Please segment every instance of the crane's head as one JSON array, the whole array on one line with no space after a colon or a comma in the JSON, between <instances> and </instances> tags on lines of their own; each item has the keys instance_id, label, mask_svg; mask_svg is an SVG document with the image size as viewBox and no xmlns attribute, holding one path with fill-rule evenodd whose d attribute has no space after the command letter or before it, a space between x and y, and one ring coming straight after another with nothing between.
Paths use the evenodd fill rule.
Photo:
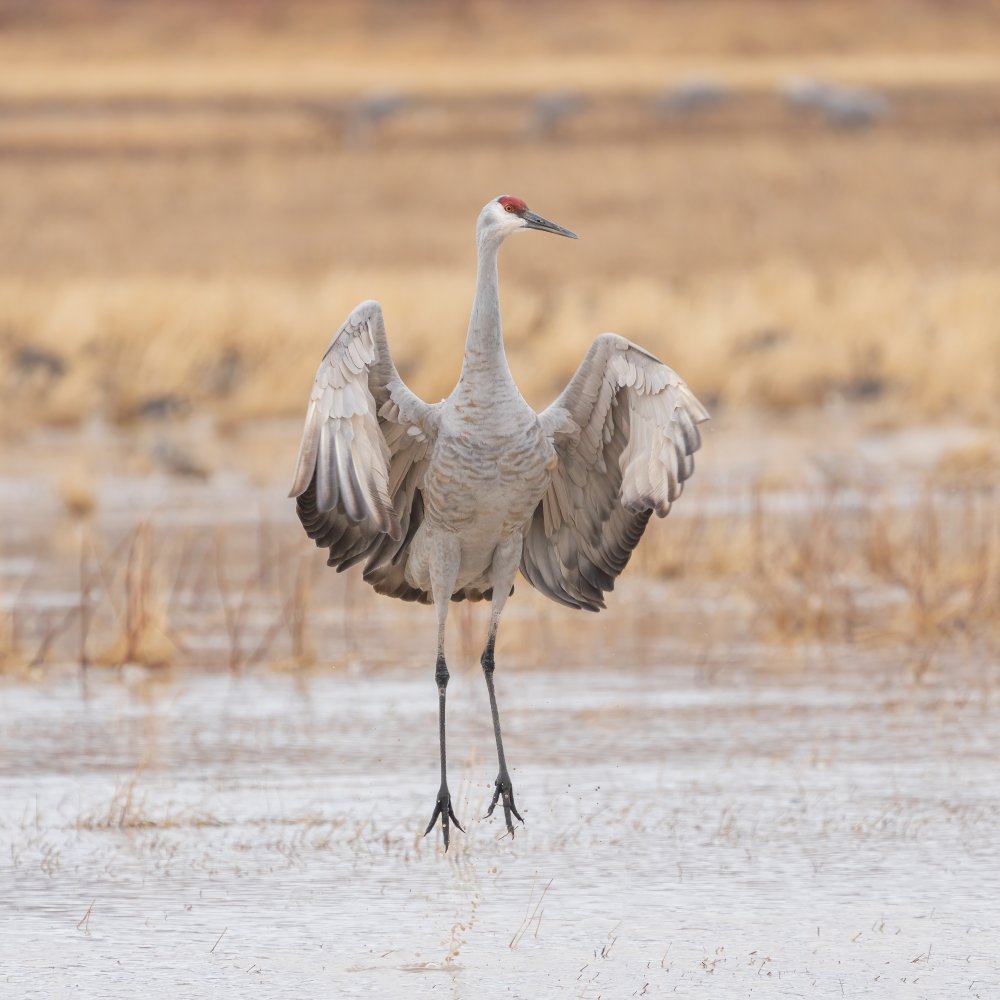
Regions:
<instances>
[{"instance_id":1,"label":"crane's head","mask_svg":"<svg viewBox=\"0 0 1000 1000\"><path fill-rule=\"evenodd\" d=\"M489 202L484 208L479 217L478 228L480 232L487 232L501 240L511 233L525 229L534 229L576 239L576 234L560 226L545 219L528 209L524 201L512 196L502 195Z\"/></svg>"}]
</instances>

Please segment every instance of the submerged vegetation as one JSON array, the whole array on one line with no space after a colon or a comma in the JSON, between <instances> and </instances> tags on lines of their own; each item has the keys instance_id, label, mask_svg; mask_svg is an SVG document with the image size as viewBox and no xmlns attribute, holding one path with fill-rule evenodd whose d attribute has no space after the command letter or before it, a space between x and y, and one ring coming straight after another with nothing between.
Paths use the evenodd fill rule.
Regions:
<instances>
[{"instance_id":1,"label":"submerged vegetation","mask_svg":"<svg viewBox=\"0 0 1000 1000\"><path fill-rule=\"evenodd\" d=\"M1000 509L997 480L971 488L935 487L936 468L923 488L908 484L900 494L859 481L797 490L769 490L759 483L746 491L685 498L665 525L653 525L600 620L554 607L522 581L500 640L509 659L523 667L572 665L598 642L626 650L634 663L660 663L670 643L700 648L720 666L748 643L762 650L784 646L780 662L794 662L789 650L826 648L834 659L848 648L880 653L917 676L954 658L996 657L1000 651ZM269 523L165 530L145 521L125 531L85 520L78 527L77 553L66 547L26 578L10 581L3 621L3 664L7 671L42 670L48 665L163 667L172 664L237 672L265 668L301 670L350 667L361 655L370 670L412 660L412 628L432 628L431 616L376 596L355 573L341 577L326 569L320 554L300 544L293 525ZM475 660L487 612L459 605L455 611L463 658ZM48 598L53 590L66 596L55 603Z\"/></svg>"}]
</instances>

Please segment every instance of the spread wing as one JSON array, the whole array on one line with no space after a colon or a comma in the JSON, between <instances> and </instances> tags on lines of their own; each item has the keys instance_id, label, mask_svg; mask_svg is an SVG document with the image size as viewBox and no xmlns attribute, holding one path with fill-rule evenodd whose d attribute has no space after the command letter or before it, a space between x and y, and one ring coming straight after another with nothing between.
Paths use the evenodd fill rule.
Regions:
<instances>
[{"instance_id":1,"label":"spread wing","mask_svg":"<svg viewBox=\"0 0 1000 1000\"><path fill-rule=\"evenodd\" d=\"M539 418L556 450L558 462L549 487L526 529L521 566L522 575L535 587L556 601L573 607L596 611L604 607L604 593L613 589L615 578L623 571L653 512L665 517L694 468L693 455L701 443L697 423L708 419L708 413L675 372L638 346L613 333L598 336L567 388Z\"/></svg>"},{"instance_id":2,"label":"spread wing","mask_svg":"<svg viewBox=\"0 0 1000 1000\"><path fill-rule=\"evenodd\" d=\"M380 304L369 300L357 306L334 337L319 365L309 403L290 496L296 498L298 515L306 531L318 546L330 548L328 564L343 570L366 558L365 579L381 592L408 600L424 598L404 581L405 553L423 515L418 489L437 428L437 408L422 401L406 387L395 368L389 352Z\"/></svg>"}]
</instances>

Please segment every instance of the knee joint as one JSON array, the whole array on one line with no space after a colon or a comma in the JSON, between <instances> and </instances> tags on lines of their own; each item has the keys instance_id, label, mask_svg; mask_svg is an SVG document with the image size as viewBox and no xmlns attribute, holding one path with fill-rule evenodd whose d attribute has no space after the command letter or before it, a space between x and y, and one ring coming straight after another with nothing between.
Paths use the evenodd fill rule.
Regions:
<instances>
[{"instance_id":1,"label":"knee joint","mask_svg":"<svg viewBox=\"0 0 1000 1000\"><path fill-rule=\"evenodd\" d=\"M450 675L445 660L443 656L439 656L436 663L435 680L439 690L442 694L447 687Z\"/></svg>"},{"instance_id":2,"label":"knee joint","mask_svg":"<svg viewBox=\"0 0 1000 1000\"><path fill-rule=\"evenodd\" d=\"M495 667L494 654L492 646L488 646L484 651L481 657L481 666L485 674L493 674Z\"/></svg>"}]
</instances>

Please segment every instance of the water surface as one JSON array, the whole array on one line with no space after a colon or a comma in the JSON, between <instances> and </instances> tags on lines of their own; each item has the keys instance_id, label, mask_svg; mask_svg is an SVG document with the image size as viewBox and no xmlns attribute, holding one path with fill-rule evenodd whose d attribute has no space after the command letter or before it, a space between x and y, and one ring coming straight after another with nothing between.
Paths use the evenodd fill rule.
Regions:
<instances>
[{"instance_id":1,"label":"water surface","mask_svg":"<svg viewBox=\"0 0 1000 1000\"><path fill-rule=\"evenodd\" d=\"M498 821L482 821L496 768L485 688L477 669L455 669L449 690L451 782L467 835L458 834L447 857L424 831L436 790L436 698L429 669L313 675L98 672L33 685L5 682L0 713L0 837L3 854L0 995L15 997L432 997L831 996L994 997L1000 995L999 719L992 691L932 678L922 685L874 669L842 670L818 682L732 672L710 682L694 668L502 670L498 685L517 800L526 821L511 841Z\"/></svg>"}]
</instances>

